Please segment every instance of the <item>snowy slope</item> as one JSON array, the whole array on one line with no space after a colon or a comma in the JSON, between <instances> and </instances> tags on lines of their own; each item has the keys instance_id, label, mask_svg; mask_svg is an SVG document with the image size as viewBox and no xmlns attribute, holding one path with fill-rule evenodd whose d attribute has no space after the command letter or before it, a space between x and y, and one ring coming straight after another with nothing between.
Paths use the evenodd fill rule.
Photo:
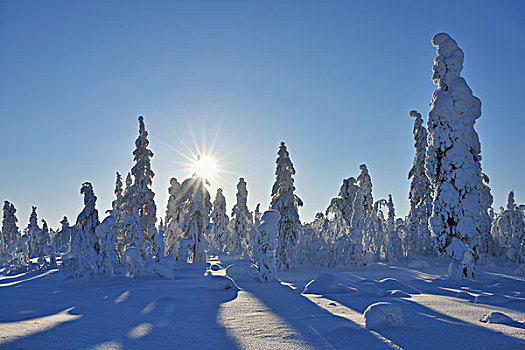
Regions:
<instances>
[{"instance_id":1,"label":"snowy slope","mask_svg":"<svg viewBox=\"0 0 525 350\"><path fill-rule=\"evenodd\" d=\"M181 264L176 267L176 280L153 278L135 280L119 276L88 281L65 279L55 270L12 276L0 276L0 349L40 349L45 348L68 349L135 349L146 348L169 349L329 349L408 349L525 348L525 278L512 276L513 266L481 266L477 279L455 283L446 279L447 261L439 259L428 260L430 267L409 268L407 264L390 265L378 264L366 268L300 269L278 274L279 282L259 283L253 278L247 261L227 257L210 259L208 264ZM399 306L402 311L403 324L367 330L363 313L372 303L387 302ZM226 267L233 263L237 265L236 273L244 267L247 272L235 281L234 288L219 290L211 288L207 274L226 276ZM321 294L303 293L305 286L320 275L315 291ZM491 312L501 312L513 321L500 317L485 317ZM500 319L507 320L506 324L496 323ZM323 282L328 293L322 294ZM338 288L333 288L335 279Z\"/></svg>"}]
</instances>

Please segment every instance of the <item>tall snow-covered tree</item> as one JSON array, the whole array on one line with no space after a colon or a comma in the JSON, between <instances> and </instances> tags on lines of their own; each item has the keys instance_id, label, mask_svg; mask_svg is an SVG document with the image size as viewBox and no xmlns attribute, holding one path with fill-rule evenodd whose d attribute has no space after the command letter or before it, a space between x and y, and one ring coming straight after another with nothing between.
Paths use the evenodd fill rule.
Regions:
<instances>
[{"instance_id":1,"label":"tall snow-covered tree","mask_svg":"<svg viewBox=\"0 0 525 350\"><path fill-rule=\"evenodd\" d=\"M180 185L176 178L171 178L168 190L169 195L165 219L166 231L164 232L165 248L165 254L177 257L180 241L183 237L183 233L181 227L184 211L178 204L177 201L179 193Z\"/></svg>"},{"instance_id":2,"label":"tall snow-covered tree","mask_svg":"<svg viewBox=\"0 0 525 350\"><path fill-rule=\"evenodd\" d=\"M18 220L15 215L16 211L15 206L7 201L4 201L4 216L2 222L2 244L1 253L7 258L6 260L10 259L10 254L21 235L17 225Z\"/></svg>"},{"instance_id":3,"label":"tall snow-covered tree","mask_svg":"<svg viewBox=\"0 0 525 350\"><path fill-rule=\"evenodd\" d=\"M489 184L489 177L485 174L482 173L478 188L480 195L480 215L476 227L478 231L479 241L477 254L480 260L485 263L489 262L492 257L500 255L500 249L491 233L492 221L490 214L491 208L492 210L493 198Z\"/></svg>"},{"instance_id":4,"label":"tall snow-covered tree","mask_svg":"<svg viewBox=\"0 0 525 350\"><path fill-rule=\"evenodd\" d=\"M212 224L211 233L211 237L213 241L212 246L220 252L227 252L232 243L231 240L231 236L228 228L229 222L229 218L226 212L226 200L224 196L221 188L218 188L215 199L213 203L213 209L211 215Z\"/></svg>"},{"instance_id":5,"label":"tall snow-covered tree","mask_svg":"<svg viewBox=\"0 0 525 350\"><path fill-rule=\"evenodd\" d=\"M272 189L271 209L276 210L280 215L278 228L277 267L282 270L293 268L295 260L295 248L300 236L301 228L301 224L298 212L298 207L303 205L302 201L298 196L294 194L295 189L293 175L295 175L295 170L284 142L281 142L278 153L278 157L276 161L276 179Z\"/></svg>"},{"instance_id":6,"label":"tall snow-covered tree","mask_svg":"<svg viewBox=\"0 0 525 350\"><path fill-rule=\"evenodd\" d=\"M259 280L262 282L266 282L274 280L277 272L275 251L277 247L277 239L278 231L277 227L280 214L274 210L269 210L264 213L261 218L262 222L257 228L257 237L255 246Z\"/></svg>"},{"instance_id":7,"label":"tall snow-covered tree","mask_svg":"<svg viewBox=\"0 0 525 350\"><path fill-rule=\"evenodd\" d=\"M480 194L478 190L481 171L481 149L479 139L474 127L475 121L481 116L481 102L472 92L465 80L461 76L464 54L457 44L448 34L442 33L433 36L432 43L437 49L437 55L434 60L432 81L438 86L433 94L428 119L428 144L426 158L426 173L434 188L432 215L429 220L431 230L436 237L439 251L452 259L449 269L449 277L454 280L472 276L475 270L478 235L476 227L481 211Z\"/></svg>"},{"instance_id":8,"label":"tall snow-covered tree","mask_svg":"<svg viewBox=\"0 0 525 350\"><path fill-rule=\"evenodd\" d=\"M91 183L87 182L82 184L80 193L84 195L84 207L77 217L76 223L74 227L71 231L71 240L69 252L63 256L62 270L65 275L69 277L90 277L94 275L94 270L99 262L99 257L100 247L96 233L96 228L99 224L98 210L95 208L97 198L94 193Z\"/></svg>"},{"instance_id":9,"label":"tall snow-covered tree","mask_svg":"<svg viewBox=\"0 0 525 350\"><path fill-rule=\"evenodd\" d=\"M143 219L143 225L142 230L144 243L140 245L146 250L151 244L152 250L152 254L156 256L163 256L164 244L163 238L158 233L156 227L156 207L154 199L154 193L150 188L154 174L151 168L151 159L153 156L153 152L147 148L149 144L148 133L145 128L144 120L141 115L138 119L139 123L139 135L135 142L136 149L133 152L135 164L131 170L134 180L132 185L128 188L123 197L122 201L126 203L126 214L133 215L133 208L137 208L139 216ZM144 260L148 252L144 251L140 252Z\"/></svg>"},{"instance_id":10,"label":"tall snow-covered tree","mask_svg":"<svg viewBox=\"0 0 525 350\"><path fill-rule=\"evenodd\" d=\"M1 233L2 241L1 239L2 246L0 250L0 259L3 257L6 261L10 261L13 257L13 252L15 248L16 242L20 239L21 235L18 228L17 224L18 220L15 214L16 210L13 204L5 200L3 208L3 214L2 229Z\"/></svg>"},{"instance_id":11,"label":"tall snow-covered tree","mask_svg":"<svg viewBox=\"0 0 525 350\"><path fill-rule=\"evenodd\" d=\"M198 262L206 260L206 256L205 251L207 247L206 235L209 229L209 217L212 206L209 193L205 186L205 179L194 173L194 176L185 180L181 185L179 191L180 194L177 199L177 205L187 209L184 215L181 226L184 238L181 242L181 246L178 250L183 250L187 249L188 257L190 262ZM184 252L178 252L179 258L184 255Z\"/></svg>"},{"instance_id":12,"label":"tall snow-covered tree","mask_svg":"<svg viewBox=\"0 0 525 350\"><path fill-rule=\"evenodd\" d=\"M362 193L362 209L363 211L362 214L364 218L373 208L374 203L372 193L372 182L366 165L361 163L360 168L361 172L357 179L360 188Z\"/></svg>"},{"instance_id":13,"label":"tall snow-covered tree","mask_svg":"<svg viewBox=\"0 0 525 350\"><path fill-rule=\"evenodd\" d=\"M122 181L122 177L119 172L116 172L116 180L114 193L115 195L115 199L112 203L112 210L111 212L114 217L117 221L123 221L123 217L122 213L121 204L123 196L123 191L122 187L123 185Z\"/></svg>"},{"instance_id":14,"label":"tall snow-covered tree","mask_svg":"<svg viewBox=\"0 0 525 350\"><path fill-rule=\"evenodd\" d=\"M426 167L427 129L425 128L421 114L414 110L409 114L414 120L413 135L415 143L415 153L412 167L409 172L408 179L411 180L409 196L410 204L410 210L407 219L407 232L406 255L411 257L420 256L434 256L436 251L435 246L435 242L431 234L429 227L429 218L432 212L432 204L433 188L426 174Z\"/></svg>"},{"instance_id":15,"label":"tall snow-covered tree","mask_svg":"<svg viewBox=\"0 0 525 350\"><path fill-rule=\"evenodd\" d=\"M240 178L237 186L236 203L232 209L231 232L233 247L232 251L239 253L245 256L249 256L252 244L252 216L247 206L247 195L248 197L247 185L244 178Z\"/></svg>"},{"instance_id":16,"label":"tall snow-covered tree","mask_svg":"<svg viewBox=\"0 0 525 350\"><path fill-rule=\"evenodd\" d=\"M35 251L35 247L37 247L37 241L41 233L41 229L38 225L38 217L36 211L37 207L33 205L31 215L30 213L29 223L26 229L26 233L29 238L29 251L30 257L34 257L38 255Z\"/></svg>"}]
</instances>

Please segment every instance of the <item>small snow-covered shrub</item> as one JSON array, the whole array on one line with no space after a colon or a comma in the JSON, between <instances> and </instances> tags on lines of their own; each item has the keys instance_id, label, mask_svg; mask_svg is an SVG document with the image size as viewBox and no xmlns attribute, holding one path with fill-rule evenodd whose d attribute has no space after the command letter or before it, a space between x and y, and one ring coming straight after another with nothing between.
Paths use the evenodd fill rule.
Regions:
<instances>
[{"instance_id":1,"label":"small snow-covered shrub","mask_svg":"<svg viewBox=\"0 0 525 350\"><path fill-rule=\"evenodd\" d=\"M388 328L394 326L400 326L404 325L403 314L401 305L387 302L380 302L371 305L365 310L364 314L366 326L367 329L381 329Z\"/></svg>"},{"instance_id":2,"label":"small snow-covered shrub","mask_svg":"<svg viewBox=\"0 0 525 350\"><path fill-rule=\"evenodd\" d=\"M304 289L303 294L340 294L349 291L346 289L337 282L337 280L333 274L321 273L307 284Z\"/></svg>"},{"instance_id":3,"label":"small snow-covered shrub","mask_svg":"<svg viewBox=\"0 0 525 350\"><path fill-rule=\"evenodd\" d=\"M212 290L220 290L237 289L237 287L235 283L232 279L227 276L219 276L209 275L207 279L207 289Z\"/></svg>"}]
</instances>

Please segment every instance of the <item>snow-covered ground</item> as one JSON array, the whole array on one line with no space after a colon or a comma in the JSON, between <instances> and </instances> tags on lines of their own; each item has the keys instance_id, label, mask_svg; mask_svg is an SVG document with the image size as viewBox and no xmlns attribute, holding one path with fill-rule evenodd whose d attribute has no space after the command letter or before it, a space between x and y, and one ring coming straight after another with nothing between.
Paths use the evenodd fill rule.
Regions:
<instances>
[{"instance_id":1,"label":"snow-covered ground","mask_svg":"<svg viewBox=\"0 0 525 350\"><path fill-rule=\"evenodd\" d=\"M13 276L0 275L0 349L203 349L373 349L377 348L432 349L525 349L525 278L513 276L514 266L481 266L474 280L453 283L445 278L448 262L440 259L428 260L429 266L421 262L389 265L379 264L364 268L301 269L279 274L279 282L261 283L250 277L249 262L227 258L210 258L208 264L178 265L175 280L154 278L132 279L121 277L102 277L90 281L70 279L65 280L57 269ZM208 276L227 276L226 267L232 264L238 267L227 269L235 283L225 277Z\"/></svg>"}]
</instances>

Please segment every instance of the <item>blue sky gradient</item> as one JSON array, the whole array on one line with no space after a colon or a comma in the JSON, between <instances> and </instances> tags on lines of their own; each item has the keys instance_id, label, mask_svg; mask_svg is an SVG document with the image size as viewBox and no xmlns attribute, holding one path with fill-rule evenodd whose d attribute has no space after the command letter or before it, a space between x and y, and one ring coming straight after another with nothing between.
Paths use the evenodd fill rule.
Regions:
<instances>
[{"instance_id":1,"label":"blue sky gradient","mask_svg":"<svg viewBox=\"0 0 525 350\"><path fill-rule=\"evenodd\" d=\"M408 175L414 153L410 110L417 109L426 117L434 86L431 81L432 61L436 51L429 42L435 33L448 32L465 52L464 76L475 95L482 100L482 115L475 126L482 142L483 170L489 175L496 208L505 204L508 192L513 189L518 203L525 203L523 137L525 130L522 102L525 98L525 74L520 60L525 56L525 1L445 1L423 2L383 1L356 2L346 1L287 1L283 2L209 1L184 2L166 1L0 1L0 102L2 165L0 175L0 199L14 202L21 227L26 226L31 205L37 205L40 218L46 218L54 228L65 214L73 223L83 204L79 191L84 180L93 184L101 214L112 205L115 170L125 174L133 166L132 153L138 129L137 116L144 115L154 157L151 165L156 174L153 183L159 215L164 215L170 177L181 179L192 175L181 153L190 155L185 145L194 150L192 132L200 146L216 144L211 151L221 156L222 177L210 187L212 198L218 185L223 188L231 209L238 177L243 176L248 183L248 203L251 211L259 201L265 209L269 203L279 141L286 141L295 168L297 193L306 204L300 211L302 221L311 221L317 211L324 211L346 177L359 175L359 164L366 163L371 173L375 200L392 193L399 217L408 214Z\"/></svg>"}]
</instances>

